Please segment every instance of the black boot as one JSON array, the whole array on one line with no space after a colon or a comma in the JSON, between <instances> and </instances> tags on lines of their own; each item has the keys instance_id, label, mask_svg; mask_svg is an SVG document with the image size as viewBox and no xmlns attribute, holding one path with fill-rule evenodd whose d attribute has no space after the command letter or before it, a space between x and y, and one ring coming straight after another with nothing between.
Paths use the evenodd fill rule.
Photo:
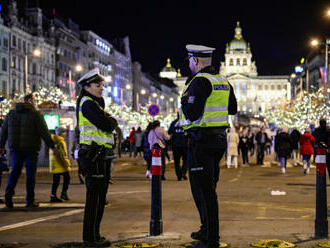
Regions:
<instances>
[{"instance_id":1,"label":"black boot","mask_svg":"<svg viewBox=\"0 0 330 248\"><path fill-rule=\"evenodd\" d=\"M62 192L61 197L61 199L66 201L69 200L67 193L68 192Z\"/></svg>"},{"instance_id":2,"label":"black boot","mask_svg":"<svg viewBox=\"0 0 330 248\"><path fill-rule=\"evenodd\" d=\"M50 202L53 203L59 203L64 202L60 199L55 195L56 196L52 195L51 194Z\"/></svg>"}]
</instances>

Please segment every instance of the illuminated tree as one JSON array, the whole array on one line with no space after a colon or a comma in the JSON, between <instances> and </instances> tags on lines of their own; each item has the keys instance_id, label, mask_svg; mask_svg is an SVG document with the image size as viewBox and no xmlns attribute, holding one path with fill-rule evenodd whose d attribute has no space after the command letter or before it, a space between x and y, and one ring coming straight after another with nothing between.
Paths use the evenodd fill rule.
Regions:
<instances>
[{"instance_id":1,"label":"illuminated tree","mask_svg":"<svg viewBox=\"0 0 330 248\"><path fill-rule=\"evenodd\" d=\"M324 89L320 88L317 92L309 93L304 91L302 97L286 104L283 108L271 108L266 111L265 116L269 123L274 123L276 126L281 127L296 128L301 132L311 124L317 125L320 118L325 118L330 122L329 110L326 105L326 99L324 93Z\"/></svg>"}]
</instances>

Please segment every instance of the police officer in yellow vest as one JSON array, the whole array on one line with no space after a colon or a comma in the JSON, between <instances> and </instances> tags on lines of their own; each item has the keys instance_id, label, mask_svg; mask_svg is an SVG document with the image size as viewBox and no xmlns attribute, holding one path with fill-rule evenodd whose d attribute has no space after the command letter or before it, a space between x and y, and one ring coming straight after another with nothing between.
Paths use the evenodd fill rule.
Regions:
<instances>
[{"instance_id":1,"label":"police officer in yellow vest","mask_svg":"<svg viewBox=\"0 0 330 248\"><path fill-rule=\"evenodd\" d=\"M193 75L187 81L181 97L181 122L185 131L188 132L188 163L191 189L195 203L198 209L201 221L201 225L200 230L192 233L190 237L200 241L193 247L205 247L210 248L219 247L219 232L218 203L216 189L220 171L219 163L227 147L226 138L226 130L228 127L228 114L233 115L237 113L237 103L233 89L229 82L218 74L218 73L211 65L214 48L198 45L187 45L186 48L188 52L189 67Z\"/></svg>"},{"instance_id":2,"label":"police officer in yellow vest","mask_svg":"<svg viewBox=\"0 0 330 248\"><path fill-rule=\"evenodd\" d=\"M81 87L81 91L77 101L77 121L79 128L79 149L78 156L80 169L85 177L86 189L86 198L83 228L83 237L84 245L90 247L108 247L112 243L100 235L100 225L104 210L109 180L111 161L113 157L114 136L112 132L118 125L116 120L104 111L105 104L102 96L104 79L99 73L99 69L94 69L86 74L77 81Z\"/></svg>"}]
</instances>

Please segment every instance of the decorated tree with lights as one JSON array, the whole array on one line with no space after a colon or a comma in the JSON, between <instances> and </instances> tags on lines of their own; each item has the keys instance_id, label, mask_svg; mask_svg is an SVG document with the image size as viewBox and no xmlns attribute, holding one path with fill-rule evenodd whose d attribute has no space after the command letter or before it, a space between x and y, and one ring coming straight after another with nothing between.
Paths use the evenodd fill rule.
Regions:
<instances>
[{"instance_id":1,"label":"decorated tree with lights","mask_svg":"<svg viewBox=\"0 0 330 248\"><path fill-rule=\"evenodd\" d=\"M107 105L105 110L110 114L116 118L121 120L127 124L129 125L133 125L145 127L147 126L149 122L151 122L156 119L160 121L164 126L168 127L173 120L175 119L176 115L174 114L170 114L166 116L160 115L153 117L148 113L148 107L146 106L141 106L141 107L140 111L134 111L129 107L125 105L121 106L113 103L109 105Z\"/></svg>"},{"instance_id":2,"label":"decorated tree with lights","mask_svg":"<svg viewBox=\"0 0 330 248\"><path fill-rule=\"evenodd\" d=\"M33 93L35 97L36 103L38 105L45 102L52 102L57 104L57 103L61 102L66 101L68 97L66 96L60 88L56 87L50 87L49 89L44 87L40 87L37 91Z\"/></svg>"},{"instance_id":3,"label":"decorated tree with lights","mask_svg":"<svg viewBox=\"0 0 330 248\"><path fill-rule=\"evenodd\" d=\"M324 93L324 89L316 90L318 91L307 93L309 92L304 91L301 97L293 101L288 103L281 108L277 108L273 107L266 111L265 116L269 123L273 123L279 127L297 128L301 132L311 124L317 124L320 118L325 118L330 122L329 110L326 106L326 99Z\"/></svg>"}]
</instances>

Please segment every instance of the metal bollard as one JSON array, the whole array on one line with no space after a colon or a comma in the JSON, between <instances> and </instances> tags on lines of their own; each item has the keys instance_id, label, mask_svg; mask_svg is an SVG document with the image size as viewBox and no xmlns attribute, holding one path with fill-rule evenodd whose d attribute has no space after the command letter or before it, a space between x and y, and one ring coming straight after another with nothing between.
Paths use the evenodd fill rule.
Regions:
<instances>
[{"instance_id":1,"label":"metal bollard","mask_svg":"<svg viewBox=\"0 0 330 248\"><path fill-rule=\"evenodd\" d=\"M150 236L157 236L161 234L162 234L163 230L162 215L162 207L161 184L161 172L162 168L161 161L161 152L162 152L160 148L153 148L152 151L152 182L151 209L150 232Z\"/></svg>"},{"instance_id":2,"label":"metal bollard","mask_svg":"<svg viewBox=\"0 0 330 248\"><path fill-rule=\"evenodd\" d=\"M326 148L316 148L316 171L317 169L316 178L316 208L315 231L315 238L321 238L328 237L328 231L327 208L327 203L326 180Z\"/></svg>"}]
</instances>

